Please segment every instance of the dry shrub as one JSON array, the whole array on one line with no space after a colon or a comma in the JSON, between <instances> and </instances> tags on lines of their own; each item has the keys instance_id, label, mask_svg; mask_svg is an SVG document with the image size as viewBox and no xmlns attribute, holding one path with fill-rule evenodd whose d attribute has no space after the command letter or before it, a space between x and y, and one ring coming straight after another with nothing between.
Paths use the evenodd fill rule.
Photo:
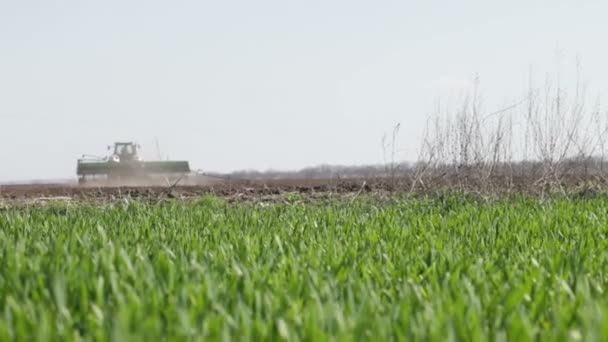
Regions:
<instances>
[{"instance_id":1,"label":"dry shrub","mask_svg":"<svg viewBox=\"0 0 608 342\"><path fill-rule=\"evenodd\" d=\"M559 71L555 77L546 76L541 86L537 86L531 79L527 93L523 100L497 111L488 112L483 108L477 79L472 91L465 96L455 111L444 111L440 108L429 118L419 150L418 161L409 173L411 181L411 191L424 190L441 185L457 190L486 192L495 191L509 191L533 187L544 192L557 191L566 193L569 186L595 180L605 181L606 177L604 162L606 147L605 135L608 131L608 121L597 100L594 106L587 106L586 87L580 82L580 64L576 63L576 84L570 89L561 83ZM516 121L519 127L514 129Z\"/></svg>"}]
</instances>

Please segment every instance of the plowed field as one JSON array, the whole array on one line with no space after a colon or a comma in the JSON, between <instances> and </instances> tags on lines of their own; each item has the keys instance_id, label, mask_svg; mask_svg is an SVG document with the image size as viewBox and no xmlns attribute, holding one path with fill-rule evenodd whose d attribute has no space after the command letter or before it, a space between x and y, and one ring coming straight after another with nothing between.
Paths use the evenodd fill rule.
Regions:
<instances>
[{"instance_id":1,"label":"plowed field","mask_svg":"<svg viewBox=\"0 0 608 342\"><path fill-rule=\"evenodd\" d=\"M62 199L71 200L112 200L126 198L148 199L153 200L167 197L188 199L208 194L212 194L220 197L237 199L258 198L269 198L296 193L312 196L326 196L352 194L367 192L383 192L388 190L389 186L386 181L354 180L339 181L331 180L286 180L252 181L220 181L210 182L205 185L128 186L82 186L74 184L30 184L4 185L0 186L0 199L5 201L42 200Z\"/></svg>"}]
</instances>

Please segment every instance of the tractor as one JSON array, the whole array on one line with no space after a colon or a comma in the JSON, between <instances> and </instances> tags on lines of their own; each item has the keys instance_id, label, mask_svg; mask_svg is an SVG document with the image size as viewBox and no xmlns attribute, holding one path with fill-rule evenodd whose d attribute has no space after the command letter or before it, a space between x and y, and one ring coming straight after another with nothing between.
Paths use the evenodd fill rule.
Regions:
<instances>
[{"instance_id":1,"label":"tractor","mask_svg":"<svg viewBox=\"0 0 608 342\"><path fill-rule=\"evenodd\" d=\"M108 151L112 151L109 156L103 158L84 155L77 162L77 174L79 184L84 184L91 180L106 180L112 182L122 181L145 180L155 175L168 177L175 176L184 176L190 172L189 162L185 161L143 161L140 156L140 145L133 142L115 142L113 146L108 146Z\"/></svg>"}]
</instances>

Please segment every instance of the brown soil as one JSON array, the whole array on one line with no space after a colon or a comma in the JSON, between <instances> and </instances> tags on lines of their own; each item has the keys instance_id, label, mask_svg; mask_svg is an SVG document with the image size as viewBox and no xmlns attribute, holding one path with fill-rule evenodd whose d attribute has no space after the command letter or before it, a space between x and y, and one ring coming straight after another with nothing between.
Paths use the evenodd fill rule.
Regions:
<instances>
[{"instance_id":1,"label":"brown soil","mask_svg":"<svg viewBox=\"0 0 608 342\"><path fill-rule=\"evenodd\" d=\"M141 199L153 202L168 198L191 199L207 194L212 194L232 201L253 199L258 200L280 200L291 194L304 194L307 199L342 197L352 198L367 193L385 196L393 192L401 193L410 191L413 187L409 178L402 178L394 181L384 178L372 179L281 179L258 181L252 181L229 179L214 179L208 181L174 186L158 184L139 185L135 184L107 184L103 185L90 183L86 185L40 184L0 185L0 202L14 202L29 203L37 201L69 200L84 201L110 201L124 199ZM478 182L468 179L464 187L461 180L443 178L428 180L422 185L417 184L416 193L433 192L437 190L448 189L480 194L527 193L544 193L549 187L545 184L528 178L512 179L509 183L502 180L491 182ZM567 190L569 194L580 195L588 195L606 190L606 182L594 180L566 179L563 184L551 185L552 191L561 192Z\"/></svg>"},{"instance_id":2,"label":"brown soil","mask_svg":"<svg viewBox=\"0 0 608 342\"><path fill-rule=\"evenodd\" d=\"M224 180L209 183L205 185L178 185L174 186L164 185L118 185L114 184L101 186L100 184L75 185L55 184L25 184L0 186L0 200L42 200L46 201L55 199L96 200L131 198L156 199L165 198L188 198L199 197L205 194L211 194L226 198L237 198L258 197L282 195L289 193L314 194L334 194L357 193L375 191L382 191L388 189L387 185L381 181L348 180L339 182L328 180L272 180L261 182L234 180Z\"/></svg>"}]
</instances>

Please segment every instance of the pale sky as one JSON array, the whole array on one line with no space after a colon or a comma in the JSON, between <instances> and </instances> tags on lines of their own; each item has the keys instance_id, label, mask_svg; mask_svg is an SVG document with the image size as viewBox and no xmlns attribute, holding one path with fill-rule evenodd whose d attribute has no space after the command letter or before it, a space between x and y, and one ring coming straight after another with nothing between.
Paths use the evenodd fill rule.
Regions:
<instances>
[{"instance_id":1,"label":"pale sky","mask_svg":"<svg viewBox=\"0 0 608 342\"><path fill-rule=\"evenodd\" d=\"M54 1L0 0L0 181L75 177L76 159L83 154L104 154L106 146L117 140L134 140L142 144L146 158L157 158L155 141L157 137L164 157L189 160L192 168L213 171L248 169L295 169L320 164L364 164L382 162L381 137L395 124L401 122L400 146L404 158L412 159L427 116L439 97L452 96L478 74L489 107L515 103L524 93L531 65L542 73L552 70L557 45L571 62L578 54L586 76L601 97L608 86L607 1L330 1L229 1Z\"/></svg>"}]
</instances>

